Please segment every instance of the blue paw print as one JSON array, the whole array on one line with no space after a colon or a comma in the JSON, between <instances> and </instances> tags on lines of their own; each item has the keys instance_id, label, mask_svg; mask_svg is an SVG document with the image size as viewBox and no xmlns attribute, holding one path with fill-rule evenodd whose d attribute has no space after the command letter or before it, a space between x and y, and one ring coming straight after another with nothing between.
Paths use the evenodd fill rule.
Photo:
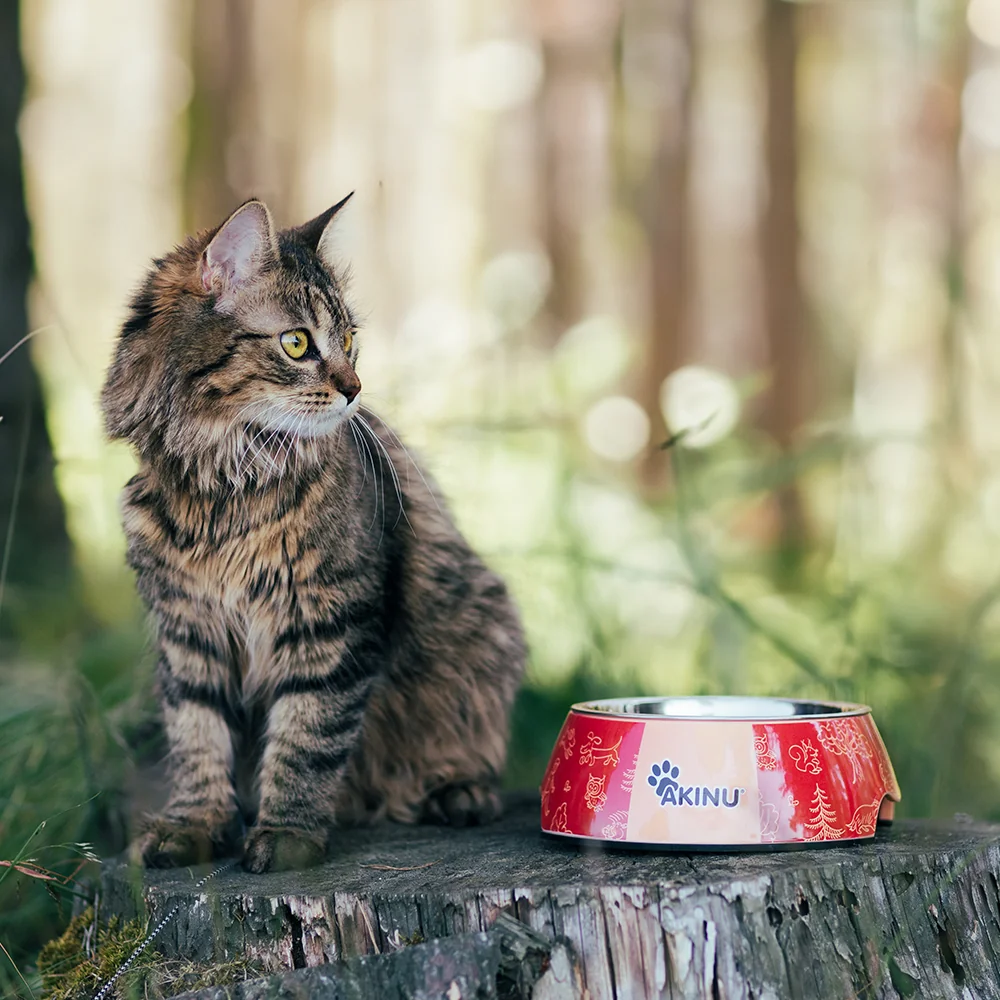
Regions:
<instances>
[{"instance_id":1,"label":"blue paw print","mask_svg":"<svg viewBox=\"0 0 1000 1000\"><path fill-rule=\"evenodd\" d=\"M671 765L670 760L663 760L661 765L654 763L651 768L651 772L647 778L648 784L655 788L656 795L660 797L661 805L665 805L667 789L671 788L675 789L679 787L677 780L679 773L679 767Z\"/></svg>"}]
</instances>

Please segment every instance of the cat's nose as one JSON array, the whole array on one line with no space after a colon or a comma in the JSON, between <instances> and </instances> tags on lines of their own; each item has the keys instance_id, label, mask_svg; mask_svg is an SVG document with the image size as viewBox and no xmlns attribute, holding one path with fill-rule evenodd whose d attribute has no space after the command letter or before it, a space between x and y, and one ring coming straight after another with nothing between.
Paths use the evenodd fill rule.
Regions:
<instances>
[{"instance_id":1,"label":"cat's nose","mask_svg":"<svg viewBox=\"0 0 1000 1000\"><path fill-rule=\"evenodd\" d=\"M356 380L338 386L338 390L345 398L349 405L361 391L361 382Z\"/></svg>"}]
</instances>

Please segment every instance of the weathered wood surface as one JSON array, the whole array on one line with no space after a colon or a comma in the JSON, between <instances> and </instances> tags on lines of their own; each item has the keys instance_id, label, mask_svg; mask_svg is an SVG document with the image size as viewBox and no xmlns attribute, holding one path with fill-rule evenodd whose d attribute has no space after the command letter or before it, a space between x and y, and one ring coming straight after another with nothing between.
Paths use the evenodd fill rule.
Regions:
<instances>
[{"instance_id":1,"label":"weathered wood surface","mask_svg":"<svg viewBox=\"0 0 1000 1000\"><path fill-rule=\"evenodd\" d=\"M175 1000L280 1000L375 1000L436 1000L451 991L455 999L497 1000L496 981L499 971L499 943L488 934L480 933L412 946L386 956L369 956L286 972L274 976L226 987L217 987L179 995Z\"/></svg>"},{"instance_id":2,"label":"weathered wood surface","mask_svg":"<svg viewBox=\"0 0 1000 1000\"><path fill-rule=\"evenodd\" d=\"M253 876L231 870L194 893L190 888L203 871L150 872L138 884L125 866L107 866L102 889L104 911L132 915L144 906L155 920L181 902L180 915L164 930L159 943L166 952L206 962L249 953L274 970L312 966L367 955L384 955L420 942L490 930L500 913L508 913L549 939L568 938L592 1000L652 997L758 1000L765 998L934 998L1000 999L1000 827L972 822L904 822L878 834L875 843L784 852L700 855L581 850L571 843L546 839L538 831L538 799L524 796L509 803L506 818L491 827L463 830L387 825L373 829L344 831L335 860L309 871Z\"/></svg>"},{"instance_id":3,"label":"weathered wood surface","mask_svg":"<svg viewBox=\"0 0 1000 1000\"><path fill-rule=\"evenodd\" d=\"M369 1000L511 1000L524 996L536 1000L574 1000L583 995L582 974L565 943L552 943L507 914L501 914L490 932L463 934L402 948L384 955L373 955L299 969L225 987L216 987L179 995L176 1000Z\"/></svg>"}]
</instances>

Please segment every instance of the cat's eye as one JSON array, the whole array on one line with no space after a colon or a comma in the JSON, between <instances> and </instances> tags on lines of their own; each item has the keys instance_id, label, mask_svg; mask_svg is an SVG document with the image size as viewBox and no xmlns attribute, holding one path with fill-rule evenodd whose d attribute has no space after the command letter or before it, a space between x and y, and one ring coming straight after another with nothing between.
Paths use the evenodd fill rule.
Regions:
<instances>
[{"instance_id":1,"label":"cat's eye","mask_svg":"<svg viewBox=\"0 0 1000 1000\"><path fill-rule=\"evenodd\" d=\"M345 354L350 354L353 343L353 332L349 330L344 332L343 339L343 348Z\"/></svg>"},{"instance_id":2,"label":"cat's eye","mask_svg":"<svg viewBox=\"0 0 1000 1000\"><path fill-rule=\"evenodd\" d=\"M281 334L280 339L281 346L287 355L293 359L301 359L306 353L309 347L309 338L307 333L303 330L292 330Z\"/></svg>"}]
</instances>

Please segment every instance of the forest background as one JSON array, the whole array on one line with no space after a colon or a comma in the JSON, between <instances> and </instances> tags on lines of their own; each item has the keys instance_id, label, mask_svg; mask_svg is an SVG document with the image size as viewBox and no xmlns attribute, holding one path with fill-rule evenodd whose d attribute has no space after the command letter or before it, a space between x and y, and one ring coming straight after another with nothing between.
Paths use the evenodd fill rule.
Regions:
<instances>
[{"instance_id":1,"label":"forest background","mask_svg":"<svg viewBox=\"0 0 1000 1000\"><path fill-rule=\"evenodd\" d=\"M265 198L281 226L300 222L355 190L341 226L341 252L353 271L352 300L363 318L361 374L369 405L389 418L436 475L468 537L511 583L527 623L532 661L513 725L509 785L536 785L568 704L594 695L744 693L861 700L872 705L903 786L902 816L1000 812L1000 0L878 0L794 3L783 0L476 0L25 0L0 4L0 776L0 860L29 856L70 875L83 841L105 854L121 848L139 773L163 752L151 692L150 635L125 562L116 498L134 463L125 446L105 442L96 398L126 301L149 262L189 231L218 223L250 193ZM0 940L17 966L30 970L34 949L67 921L70 899L0 867ZM1 955L0 986L21 982Z\"/></svg>"}]
</instances>

